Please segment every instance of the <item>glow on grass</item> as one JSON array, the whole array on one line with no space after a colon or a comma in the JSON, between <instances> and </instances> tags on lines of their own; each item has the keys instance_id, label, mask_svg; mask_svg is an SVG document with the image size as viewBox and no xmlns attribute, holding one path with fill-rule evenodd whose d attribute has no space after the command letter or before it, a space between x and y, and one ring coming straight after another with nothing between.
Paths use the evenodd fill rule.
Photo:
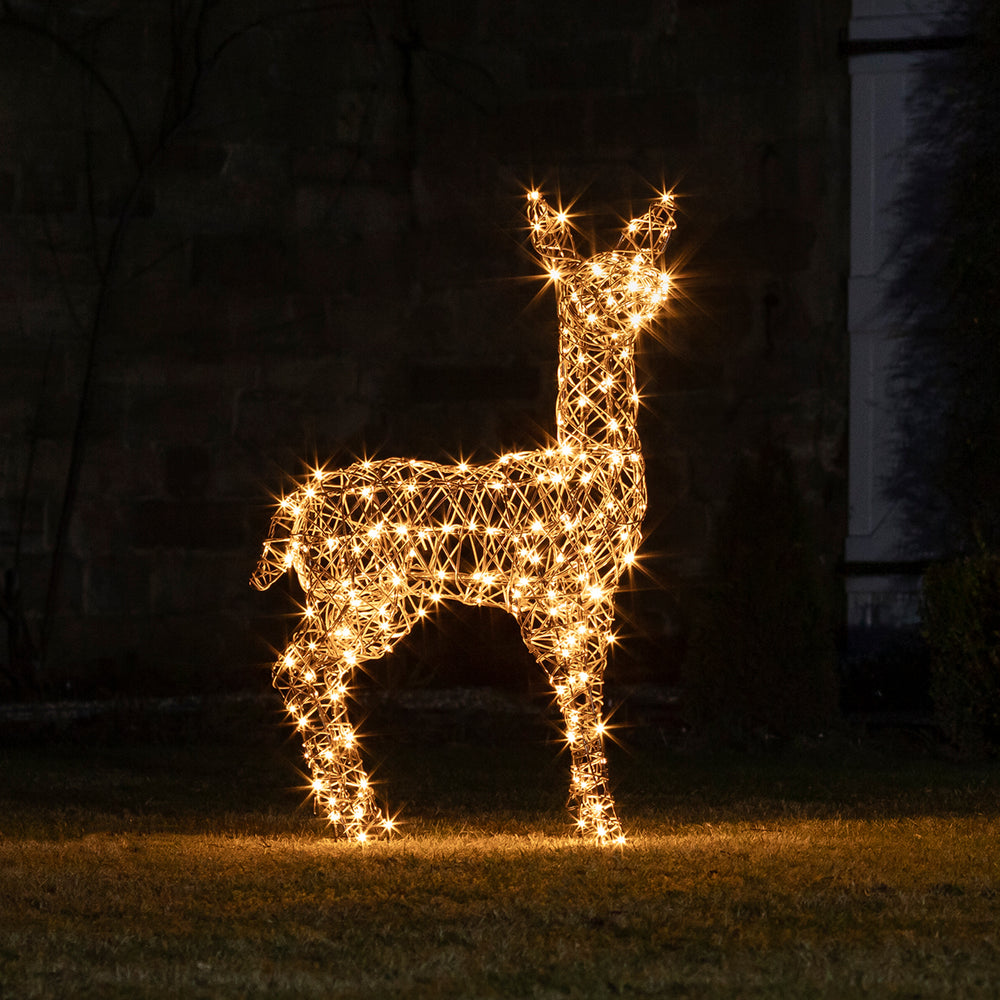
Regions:
<instances>
[{"instance_id":1,"label":"glow on grass","mask_svg":"<svg viewBox=\"0 0 1000 1000\"><path fill-rule=\"evenodd\" d=\"M410 459L364 460L340 470L317 469L297 490L280 501L252 583L263 591L290 568L296 573L306 597L301 624L274 668L274 681L302 735L316 805L338 834L363 842L386 833L393 825L378 805L362 761L344 694L356 666L384 655L442 600L502 608L517 619L525 642L547 674L564 718L571 759L570 800L580 834L602 845L624 841L609 786L604 748L603 677L614 614L613 600L623 572L634 563L646 502L644 467L638 435L634 348L638 334L664 308L671 282L657 262L674 224L674 199L665 193L645 214L629 222L616 249L585 259L576 254L566 213L553 211L536 190L526 196L531 242L556 288L559 326L559 359L555 438L544 449L503 454L486 464L444 464Z\"/></svg>"}]
</instances>

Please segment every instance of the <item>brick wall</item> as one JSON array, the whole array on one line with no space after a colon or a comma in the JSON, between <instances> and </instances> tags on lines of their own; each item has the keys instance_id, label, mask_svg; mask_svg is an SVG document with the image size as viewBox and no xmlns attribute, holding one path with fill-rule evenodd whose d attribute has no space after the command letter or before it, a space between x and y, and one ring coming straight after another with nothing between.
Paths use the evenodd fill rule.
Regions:
<instances>
[{"instance_id":1,"label":"brick wall","mask_svg":"<svg viewBox=\"0 0 1000 1000\"><path fill-rule=\"evenodd\" d=\"M554 303L525 247L523 187L533 183L587 211L583 231L601 240L661 182L676 186L683 210L674 245L686 272L675 314L640 359L650 403L642 427L650 461L650 544L659 585L628 600L646 635L642 668L652 677L672 672L687 588L704 570L711 528L735 456L770 436L792 449L832 568L844 531L847 77L836 43L848 16L847 0L624 0L620 3L499 0L334 5L293 15L290 3L238 5L230 21L210 19L171 50L168 3L132 0L99 22L71 3L52 11L16 4L0 26L0 564L20 568L23 610L34 634L47 623L46 677L54 686L202 688L256 685L283 629L281 596L256 594L246 586L268 518L269 496L308 460L344 460L361 451L440 457L530 443L552 428L555 356ZM77 483L62 543L58 532L68 477ZM71 467L88 370L76 470ZM57 547L60 583L49 587Z\"/></svg>"}]
</instances>

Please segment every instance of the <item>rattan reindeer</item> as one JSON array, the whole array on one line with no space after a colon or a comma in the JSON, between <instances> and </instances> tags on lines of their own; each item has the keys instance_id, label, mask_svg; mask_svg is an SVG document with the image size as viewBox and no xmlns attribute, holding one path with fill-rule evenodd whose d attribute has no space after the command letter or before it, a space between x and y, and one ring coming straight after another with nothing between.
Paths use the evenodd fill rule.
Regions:
<instances>
[{"instance_id":1,"label":"rattan reindeer","mask_svg":"<svg viewBox=\"0 0 1000 1000\"><path fill-rule=\"evenodd\" d=\"M623 835L609 788L604 744L603 677L613 624L613 599L623 573L634 561L646 506L644 468L637 428L638 402L633 351L638 333L664 308L670 280L657 264L674 222L674 199L666 194L624 230L618 248L583 260L574 249L568 218L531 191L527 206L531 240L557 290L559 357L555 439L544 449L504 454L486 464L447 464L405 459L365 460L339 470L319 470L279 504L252 583L263 591L288 569L295 570L306 598L301 623L274 668L274 681L302 735L316 806L338 833L363 842L393 826L374 796L348 715L347 692L356 666L384 655L442 600L503 609L515 617L527 646L548 675L565 721L565 735L572 757L570 801L580 833L601 844L622 842Z\"/></svg>"}]
</instances>

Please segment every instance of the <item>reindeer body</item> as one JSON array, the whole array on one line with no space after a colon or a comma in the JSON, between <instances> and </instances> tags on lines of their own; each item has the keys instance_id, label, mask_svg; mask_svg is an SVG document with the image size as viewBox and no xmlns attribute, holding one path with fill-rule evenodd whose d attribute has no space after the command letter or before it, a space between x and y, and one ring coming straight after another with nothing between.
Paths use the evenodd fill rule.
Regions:
<instances>
[{"instance_id":1,"label":"reindeer body","mask_svg":"<svg viewBox=\"0 0 1000 1000\"><path fill-rule=\"evenodd\" d=\"M654 263L674 223L669 195L629 227L623 237L624 249L582 260L573 251L566 220L533 192L528 201L533 241L556 284L561 327L556 440L547 449L506 454L489 463L448 465L416 460L361 461L343 470L321 471L280 503L253 583L263 590L288 569L294 569L307 598L302 623L275 668L275 682L302 731L316 802L338 831L363 841L391 824L376 805L347 715L345 697L350 676L358 663L382 656L442 599L505 609L517 619L526 643L548 675L565 718L572 761L571 793L580 830L602 844L622 839L608 786L603 746L602 689L607 644L612 640L613 600L621 575L636 556L646 504L644 472L636 426L638 407L633 353L636 334L662 307L668 283Z\"/></svg>"}]
</instances>

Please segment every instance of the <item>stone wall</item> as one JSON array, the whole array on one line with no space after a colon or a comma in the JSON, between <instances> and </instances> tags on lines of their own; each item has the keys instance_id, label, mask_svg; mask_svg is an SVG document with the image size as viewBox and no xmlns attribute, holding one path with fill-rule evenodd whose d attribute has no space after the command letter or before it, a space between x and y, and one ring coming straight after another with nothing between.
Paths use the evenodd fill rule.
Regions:
<instances>
[{"instance_id":1,"label":"stone wall","mask_svg":"<svg viewBox=\"0 0 1000 1000\"><path fill-rule=\"evenodd\" d=\"M650 464L652 581L625 602L645 640L626 672L672 677L683 640L685 596L705 569L711 530L735 457L769 439L792 450L832 574L845 530L847 72L837 44L849 14L847 0L579 0L345 1L296 9L288 0L201 7L147 0L107 5L22 3L0 17L0 565L17 568L28 633L45 636L44 678L57 690L255 686L286 626L287 597L255 594L247 584L269 516L270 496L313 461L343 462L358 453L486 457L503 445L530 445L552 429L556 350L554 300L526 247L522 192L531 184L575 207L583 236L602 241L661 185L675 187L682 211L671 258L680 264L676 308L640 357L647 403L642 430Z\"/></svg>"}]
</instances>

